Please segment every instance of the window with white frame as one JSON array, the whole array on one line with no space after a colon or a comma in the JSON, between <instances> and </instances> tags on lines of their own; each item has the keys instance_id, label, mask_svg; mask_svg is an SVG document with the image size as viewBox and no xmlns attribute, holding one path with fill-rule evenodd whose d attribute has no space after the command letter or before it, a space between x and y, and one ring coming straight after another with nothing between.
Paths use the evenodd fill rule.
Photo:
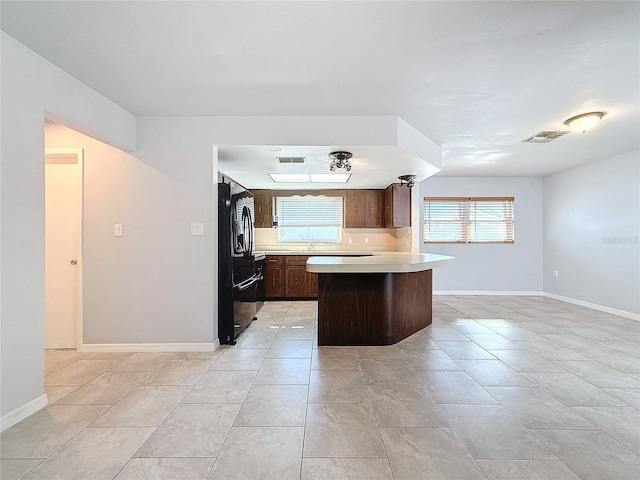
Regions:
<instances>
[{"instance_id":1,"label":"window with white frame","mask_svg":"<svg viewBox=\"0 0 640 480\"><path fill-rule=\"evenodd\" d=\"M306 196L276 197L275 203L278 225L278 241L285 243L303 242L341 243L343 220L343 198L308 195Z\"/></svg>"},{"instance_id":2,"label":"window with white frame","mask_svg":"<svg viewBox=\"0 0 640 480\"><path fill-rule=\"evenodd\" d=\"M243 209L246 205L249 209L251 214L251 218L255 220L254 209L254 202L253 197L248 196L240 198L236 201L236 220L241 222Z\"/></svg>"},{"instance_id":3,"label":"window with white frame","mask_svg":"<svg viewBox=\"0 0 640 480\"><path fill-rule=\"evenodd\" d=\"M514 243L514 197L424 197L424 213L423 236L424 243Z\"/></svg>"}]
</instances>

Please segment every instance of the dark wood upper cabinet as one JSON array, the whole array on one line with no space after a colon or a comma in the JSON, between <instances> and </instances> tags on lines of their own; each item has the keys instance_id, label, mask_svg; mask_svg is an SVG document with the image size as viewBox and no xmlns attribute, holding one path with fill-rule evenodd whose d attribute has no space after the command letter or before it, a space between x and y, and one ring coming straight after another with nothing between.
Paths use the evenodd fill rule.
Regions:
<instances>
[{"instance_id":1,"label":"dark wood upper cabinet","mask_svg":"<svg viewBox=\"0 0 640 480\"><path fill-rule=\"evenodd\" d=\"M347 190L345 197L345 228L362 228L366 227L366 215L367 211L366 204L366 190Z\"/></svg>"},{"instance_id":2,"label":"dark wood upper cabinet","mask_svg":"<svg viewBox=\"0 0 640 480\"><path fill-rule=\"evenodd\" d=\"M272 228L273 214L272 208L274 192L281 196L287 196L306 193L318 195L343 196L344 200L344 228L393 228L410 226L411 206L411 196L409 187L401 187L396 183L389 186L386 190L364 189L342 190L328 190L308 192L290 191L251 190L254 196L255 228Z\"/></svg>"},{"instance_id":3,"label":"dark wood upper cabinet","mask_svg":"<svg viewBox=\"0 0 640 480\"><path fill-rule=\"evenodd\" d=\"M254 222L256 228L272 228L272 195L270 190L252 190L251 192L254 197L254 213L255 217Z\"/></svg>"},{"instance_id":4,"label":"dark wood upper cabinet","mask_svg":"<svg viewBox=\"0 0 640 480\"><path fill-rule=\"evenodd\" d=\"M384 191L380 190L347 190L345 196L345 228L384 228L383 215Z\"/></svg>"},{"instance_id":5,"label":"dark wood upper cabinet","mask_svg":"<svg viewBox=\"0 0 640 480\"><path fill-rule=\"evenodd\" d=\"M407 227L411 225L411 189L405 186L401 187L397 182L389 186L385 191L385 197L384 202L385 206L384 225L387 228Z\"/></svg>"},{"instance_id":6,"label":"dark wood upper cabinet","mask_svg":"<svg viewBox=\"0 0 640 480\"><path fill-rule=\"evenodd\" d=\"M365 226L368 228L384 228L384 191L380 190L366 190L366 217Z\"/></svg>"}]
</instances>

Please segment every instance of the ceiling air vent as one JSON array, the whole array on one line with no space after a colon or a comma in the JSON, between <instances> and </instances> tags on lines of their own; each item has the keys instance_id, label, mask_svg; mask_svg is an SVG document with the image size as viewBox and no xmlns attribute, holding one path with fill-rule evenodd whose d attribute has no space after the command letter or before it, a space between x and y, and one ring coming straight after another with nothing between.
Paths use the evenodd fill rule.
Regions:
<instances>
[{"instance_id":1,"label":"ceiling air vent","mask_svg":"<svg viewBox=\"0 0 640 480\"><path fill-rule=\"evenodd\" d=\"M542 131L538 133L522 141L522 142L537 143L548 143L566 134L571 133L570 131Z\"/></svg>"},{"instance_id":2,"label":"ceiling air vent","mask_svg":"<svg viewBox=\"0 0 640 480\"><path fill-rule=\"evenodd\" d=\"M288 164L300 164L305 163L305 157L276 157L279 163Z\"/></svg>"}]
</instances>

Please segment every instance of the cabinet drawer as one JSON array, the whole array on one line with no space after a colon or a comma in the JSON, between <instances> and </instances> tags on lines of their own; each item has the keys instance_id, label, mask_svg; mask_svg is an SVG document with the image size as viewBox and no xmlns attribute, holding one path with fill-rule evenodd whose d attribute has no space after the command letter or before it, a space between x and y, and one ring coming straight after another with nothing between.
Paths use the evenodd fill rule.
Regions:
<instances>
[{"instance_id":1,"label":"cabinet drawer","mask_svg":"<svg viewBox=\"0 0 640 480\"><path fill-rule=\"evenodd\" d=\"M266 256L265 263L267 265L280 266L284 265L284 257L282 256Z\"/></svg>"},{"instance_id":2,"label":"cabinet drawer","mask_svg":"<svg viewBox=\"0 0 640 480\"><path fill-rule=\"evenodd\" d=\"M309 257L305 255L298 255L294 256L286 256L285 259L285 265L302 265L302 266L306 265L306 263Z\"/></svg>"}]
</instances>

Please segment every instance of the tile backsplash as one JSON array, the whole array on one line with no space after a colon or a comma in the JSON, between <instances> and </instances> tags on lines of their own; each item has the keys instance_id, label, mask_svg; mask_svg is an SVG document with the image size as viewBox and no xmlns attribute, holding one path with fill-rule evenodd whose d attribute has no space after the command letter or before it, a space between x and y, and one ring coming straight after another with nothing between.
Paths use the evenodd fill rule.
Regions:
<instances>
[{"instance_id":1,"label":"tile backsplash","mask_svg":"<svg viewBox=\"0 0 640 480\"><path fill-rule=\"evenodd\" d=\"M342 229L342 243L314 243L313 250L320 251L326 250L389 251L411 251L411 227L405 228L383 229ZM278 243L277 228L255 228L256 250L307 250L309 243Z\"/></svg>"}]
</instances>

